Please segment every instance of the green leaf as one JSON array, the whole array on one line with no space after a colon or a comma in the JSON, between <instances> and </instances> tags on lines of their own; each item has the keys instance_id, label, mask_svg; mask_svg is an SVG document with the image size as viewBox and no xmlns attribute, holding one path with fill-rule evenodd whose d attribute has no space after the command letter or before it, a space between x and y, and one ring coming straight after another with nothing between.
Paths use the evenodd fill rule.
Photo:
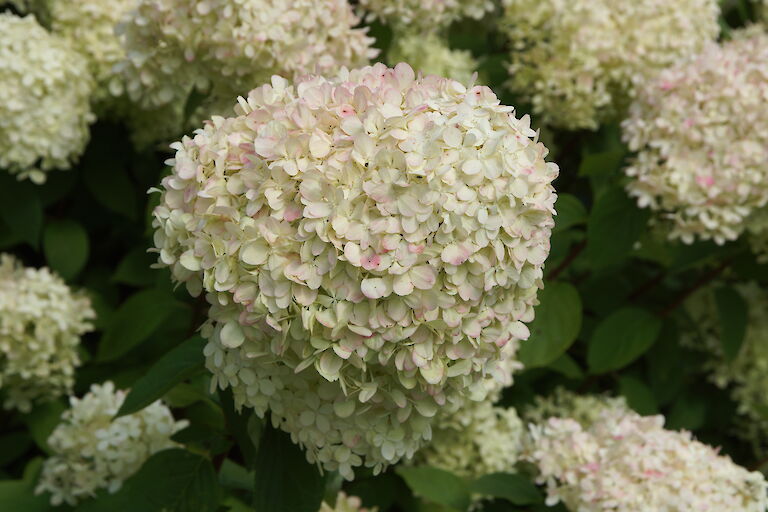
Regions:
<instances>
[{"instance_id":1,"label":"green leaf","mask_svg":"<svg viewBox=\"0 0 768 512\"><path fill-rule=\"evenodd\" d=\"M668 413L665 428L673 430L685 429L688 430L695 430L703 426L706 418L707 410L707 403L705 398L698 394L686 393L681 396L673 405Z\"/></svg>"},{"instance_id":2,"label":"green leaf","mask_svg":"<svg viewBox=\"0 0 768 512\"><path fill-rule=\"evenodd\" d=\"M555 218L555 226L554 231L561 231L573 226L587 222L587 213L586 209L580 200L576 197L570 194L559 194L555 207L557 214Z\"/></svg>"},{"instance_id":3,"label":"green leaf","mask_svg":"<svg viewBox=\"0 0 768 512\"><path fill-rule=\"evenodd\" d=\"M142 409L160 398L177 384L203 371L204 367L204 360L203 349L206 343L200 336L194 336L168 352L153 365L146 374L135 382L116 416L118 417L133 413Z\"/></svg>"},{"instance_id":4,"label":"green leaf","mask_svg":"<svg viewBox=\"0 0 768 512\"><path fill-rule=\"evenodd\" d=\"M624 149L613 149L610 150L586 154L581 160L578 172L580 176L597 176L608 175L614 173L619 169L625 154Z\"/></svg>"},{"instance_id":5,"label":"green leaf","mask_svg":"<svg viewBox=\"0 0 768 512\"><path fill-rule=\"evenodd\" d=\"M148 252L143 248L136 248L130 252L123 258L118 266L112 279L113 281L139 287L148 286L155 282L157 272L153 270L150 266L156 262L157 258Z\"/></svg>"},{"instance_id":6,"label":"green leaf","mask_svg":"<svg viewBox=\"0 0 768 512\"><path fill-rule=\"evenodd\" d=\"M553 362L567 350L575 340L581 328L582 308L581 300L575 287L568 283L562 282L551 282L539 294L540 303L536 310L536 316L529 326L531 333L530 338L522 343L519 354L520 359L527 368L545 366Z\"/></svg>"},{"instance_id":7,"label":"green leaf","mask_svg":"<svg viewBox=\"0 0 768 512\"><path fill-rule=\"evenodd\" d=\"M100 205L110 210L120 214L131 220L136 220L138 211L135 189L123 161L109 158L105 151L98 152L94 150L88 152L83 160L83 178L87 188Z\"/></svg>"},{"instance_id":8,"label":"green leaf","mask_svg":"<svg viewBox=\"0 0 768 512\"><path fill-rule=\"evenodd\" d=\"M543 502L543 497L535 485L528 479L518 474L506 473L494 473L480 477L471 484L470 488L472 492L483 496L487 496L505 499L516 505L531 505Z\"/></svg>"},{"instance_id":9,"label":"green leaf","mask_svg":"<svg viewBox=\"0 0 768 512\"><path fill-rule=\"evenodd\" d=\"M653 393L646 383L636 377L630 376L622 376L619 380L619 391L621 395L625 397L629 406L641 415L647 415L658 414L659 410Z\"/></svg>"},{"instance_id":10,"label":"green leaf","mask_svg":"<svg viewBox=\"0 0 768 512\"><path fill-rule=\"evenodd\" d=\"M119 491L114 494L102 493L94 500L83 502L78 508L78 512L162 512L213 512L217 510L220 497L220 492L215 471L210 461L203 456L181 449L167 449L154 454L146 461L138 472L127 480Z\"/></svg>"},{"instance_id":11,"label":"green leaf","mask_svg":"<svg viewBox=\"0 0 768 512\"><path fill-rule=\"evenodd\" d=\"M87 231L78 223L71 220L53 221L45 226L43 237L43 249L49 266L66 280L70 280L77 276L87 262L89 253L89 241Z\"/></svg>"},{"instance_id":12,"label":"green leaf","mask_svg":"<svg viewBox=\"0 0 768 512\"><path fill-rule=\"evenodd\" d=\"M254 417L252 409L246 409L236 410L231 389L219 390L220 400L226 423L227 429L237 443L246 466L250 469L255 464L256 448L250 434L249 429L250 419ZM258 427L257 432L261 435L262 429ZM261 428L261 421L257 423Z\"/></svg>"},{"instance_id":13,"label":"green leaf","mask_svg":"<svg viewBox=\"0 0 768 512\"><path fill-rule=\"evenodd\" d=\"M318 512L323 498L326 475L321 475L316 466L308 463L302 450L292 442L289 435L275 428L267 420L256 457L255 470L254 503L255 512Z\"/></svg>"},{"instance_id":14,"label":"green leaf","mask_svg":"<svg viewBox=\"0 0 768 512\"><path fill-rule=\"evenodd\" d=\"M43 207L34 185L27 180L23 181L18 181L6 173L0 173L0 218L18 239L27 243L35 249L39 246L40 233L43 221Z\"/></svg>"},{"instance_id":15,"label":"green leaf","mask_svg":"<svg viewBox=\"0 0 768 512\"><path fill-rule=\"evenodd\" d=\"M156 289L146 289L135 294L125 301L115 313L100 342L98 353L98 359L102 361L110 361L118 358L148 338L163 322L173 311L177 303L175 299L168 292Z\"/></svg>"},{"instance_id":16,"label":"green leaf","mask_svg":"<svg viewBox=\"0 0 768 512\"><path fill-rule=\"evenodd\" d=\"M646 227L649 214L648 209L639 209L633 200L627 196L621 188L612 188L599 197L592 209L587 229L587 243L586 254L587 258L595 268L599 268L617 264L627 256Z\"/></svg>"},{"instance_id":17,"label":"green leaf","mask_svg":"<svg viewBox=\"0 0 768 512\"><path fill-rule=\"evenodd\" d=\"M582 370L575 360L566 353L564 353L554 361L546 366L548 368L557 372L571 379L580 379L584 377L584 374Z\"/></svg>"},{"instance_id":18,"label":"green leaf","mask_svg":"<svg viewBox=\"0 0 768 512\"><path fill-rule=\"evenodd\" d=\"M432 502L450 507L455 510L466 511L470 504L470 494L467 484L459 477L454 474L444 470L428 466L414 467L401 466L396 469L397 474L403 478L414 494Z\"/></svg>"},{"instance_id":19,"label":"green leaf","mask_svg":"<svg viewBox=\"0 0 768 512\"><path fill-rule=\"evenodd\" d=\"M718 312L720 327L720 340L723 351L726 357L729 361L734 359L738 353L743 343L746 333L748 317L748 304L744 299L735 289L728 287L723 287L715 290L715 299Z\"/></svg>"},{"instance_id":20,"label":"green leaf","mask_svg":"<svg viewBox=\"0 0 768 512\"><path fill-rule=\"evenodd\" d=\"M48 495L34 495L35 485L42 466L42 459L32 459L25 469L23 479L19 480L14 480L0 481L0 510L10 512L44 512L57 510L50 505Z\"/></svg>"},{"instance_id":21,"label":"green leaf","mask_svg":"<svg viewBox=\"0 0 768 512\"><path fill-rule=\"evenodd\" d=\"M55 401L37 404L30 413L24 415L23 419L33 439L40 449L49 454L51 451L47 443L48 438L60 421L62 413L67 409L62 400Z\"/></svg>"},{"instance_id":22,"label":"green leaf","mask_svg":"<svg viewBox=\"0 0 768 512\"><path fill-rule=\"evenodd\" d=\"M600 322L593 333L588 349L587 360L591 373L597 374L619 369L631 363L651 347L659 334L661 327L661 319L642 309L631 307L618 310Z\"/></svg>"},{"instance_id":23,"label":"green leaf","mask_svg":"<svg viewBox=\"0 0 768 512\"><path fill-rule=\"evenodd\" d=\"M10 433L0 436L0 468L4 467L22 455L32 446L32 442L30 434L26 432L19 431Z\"/></svg>"}]
</instances>

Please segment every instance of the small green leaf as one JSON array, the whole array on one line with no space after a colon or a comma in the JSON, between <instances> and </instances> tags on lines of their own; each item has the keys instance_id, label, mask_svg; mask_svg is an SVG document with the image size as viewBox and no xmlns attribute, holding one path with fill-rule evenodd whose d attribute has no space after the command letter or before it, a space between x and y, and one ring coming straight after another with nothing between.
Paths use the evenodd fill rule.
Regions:
<instances>
[{"instance_id":1,"label":"small green leaf","mask_svg":"<svg viewBox=\"0 0 768 512\"><path fill-rule=\"evenodd\" d=\"M555 206L557 214L555 218L555 226L554 231L561 231L573 226L587 222L587 211L582 202L576 197L570 194L559 194Z\"/></svg>"},{"instance_id":2,"label":"small green leaf","mask_svg":"<svg viewBox=\"0 0 768 512\"><path fill-rule=\"evenodd\" d=\"M0 481L0 510L10 512L44 512L57 510L49 504L49 497L45 495L35 495L34 490L42 465L42 459L36 458L29 462L25 469L23 479L19 480L10 480Z\"/></svg>"},{"instance_id":3,"label":"small green leaf","mask_svg":"<svg viewBox=\"0 0 768 512\"><path fill-rule=\"evenodd\" d=\"M267 420L256 457L255 470L254 503L255 512L318 512L323 498L326 475L321 475L317 467L308 463L302 450L292 442L289 435L275 428Z\"/></svg>"},{"instance_id":4,"label":"small green leaf","mask_svg":"<svg viewBox=\"0 0 768 512\"><path fill-rule=\"evenodd\" d=\"M588 349L587 360L591 373L603 373L622 368L635 360L651 347L659 334L661 327L661 320L647 311L637 308L631 307L618 310L600 322L593 333Z\"/></svg>"},{"instance_id":5,"label":"small green leaf","mask_svg":"<svg viewBox=\"0 0 768 512\"><path fill-rule=\"evenodd\" d=\"M535 485L528 479L518 474L506 473L494 473L480 477L471 484L470 488L472 492L483 496L487 496L505 499L516 505L531 505L543 502L543 496Z\"/></svg>"},{"instance_id":6,"label":"small green leaf","mask_svg":"<svg viewBox=\"0 0 768 512\"><path fill-rule=\"evenodd\" d=\"M157 272L150 267L152 264L156 263L157 258L148 252L143 248L136 248L130 252L123 258L118 266L112 279L113 281L139 287L148 286L155 282Z\"/></svg>"},{"instance_id":7,"label":"small green leaf","mask_svg":"<svg viewBox=\"0 0 768 512\"><path fill-rule=\"evenodd\" d=\"M571 379L580 379L584 377L584 374L582 370L575 360L566 353L564 353L554 361L546 366L551 369Z\"/></svg>"},{"instance_id":8,"label":"small green leaf","mask_svg":"<svg viewBox=\"0 0 768 512\"><path fill-rule=\"evenodd\" d=\"M723 287L715 290L715 299L718 312L720 327L720 338L721 346L726 357L729 361L734 359L740 350L744 340L747 328L748 314L748 304L744 299L735 289L728 287Z\"/></svg>"},{"instance_id":9,"label":"small green leaf","mask_svg":"<svg viewBox=\"0 0 768 512\"><path fill-rule=\"evenodd\" d=\"M642 380L632 376L622 376L619 380L619 391L621 395L625 397L629 406L641 415L647 415L658 414L658 407L652 391Z\"/></svg>"},{"instance_id":10,"label":"small green leaf","mask_svg":"<svg viewBox=\"0 0 768 512\"><path fill-rule=\"evenodd\" d=\"M88 235L83 227L77 222L70 220L53 221L45 226L43 237L43 248L49 267L65 279L70 280L77 276L87 262L89 253L89 242Z\"/></svg>"},{"instance_id":11,"label":"small green leaf","mask_svg":"<svg viewBox=\"0 0 768 512\"><path fill-rule=\"evenodd\" d=\"M204 370L204 359L203 350L205 343L201 337L194 336L168 352L153 365L146 374L135 382L122 405L116 416L118 417L133 413L142 409L160 398L177 384Z\"/></svg>"},{"instance_id":12,"label":"small green leaf","mask_svg":"<svg viewBox=\"0 0 768 512\"><path fill-rule=\"evenodd\" d=\"M35 186L27 180L23 181L18 181L6 173L0 173L0 218L7 226L13 235L36 249L39 245L40 232L43 221L43 207Z\"/></svg>"},{"instance_id":13,"label":"small green leaf","mask_svg":"<svg viewBox=\"0 0 768 512\"><path fill-rule=\"evenodd\" d=\"M58 400L49 402L37 404L30 413L26 414L23 418L26 425L33 439L40 449L48 453L51 451L47 443L48 438L60 421L62 413L67 409L62 400Z\"/></svg>"},{"instance_id":14,"label":"small green leaf","mask_svg":"<svg viewBox=\"0 0 768 512\"><path fill-rule=\"evenodd\" d=\"M594 153L587 153L582 159L579 168L579 176L596 176L609 175L616 172L619 168L626 152L622 149L613 149Z\"/></svg>"},{"instance_id":15,"label":"small green leaf","mask_svg":"<svg viewBox=\"0 0 768 512\"><path fill-rule=\"evenodd\" d=\"M633 200L620 188L611 188L598 198L592 209L587 230L587 246L586 253L587 259L596 269L616 264L627 256L646 227L649 214L648 209L639 209Z\"/></svg>"},{"instance_id":16,"label":"small green leaf","mask_svg":"<svg viewBox=\"0 0 768 512\"><path fill-rule=\"evenodd\" d=\"M466 511L470 504L470 494L467 484L459 477L454 474L444 470L428 466L414 467L401 466L396 469L397 474L403 478L411 490L418 496L435 503L447 506L459 511Z\"/></svg>"},{"instance_id":17,"label":"small green leaf","mask_svg":"<svg viewBox=\"0 0 768 512\"><path fill-rule=\"evenodd\" d=\"M562 282L551 282L539 294L540 303L535 312L535 318L529 327L531 332L530 338L522 343L519 355L520 359L527 368L545 366L553 362L567 350L575 340L581 328L582 309L581 300L575 287L568 283Z\"/></svg>"},{"instance_id":18,"label":"small green leaf","mask_svg":"<svg viewBox=\"0 0 768 512\"><path fill-rule=\"evenodd\" d=\"M84 181L88 189L99 204L108 209L122 215L131 220L136 220L138 211L135 188L129 176L124 162L118 159L110 158L106 151L99 151L94 150L86 153L82 164Z\"/></svg>"},{"instance_id":19,"label":"small green leaf","mask_svg":"<svg viewBox=\"0 0 768 512\"><path fill-rule=\"evenodd\" d=\"M667 416L666 424L666 428L672 430L686 429L687 430L695 430L704 425L707 413L707 403L705 398L698 394L689 393L685 393L673 404Z\"/></svg>"},{"instance_id":20,"label":"small green leaf","mask_svg":"<svg viewBox=\"0 0 768 512\"><path fill-rule=\"evenodd\" d=\"M98 359L102 361L110 361L118 358L148 338L163 322L173 311L177 303L173 296L164 291L156 289L146 289L135 294L125 301L115 313L100 342L98 353Z\"/></svg>"},{"instance_id":21,"label":"small green leaf","mask_svg":"<svg viewBox=\"0 0 768 512\"><path fill-rule=\"evenodd\" d=\"M181 449L169 449L155 453L146 461L138 472L125 481L122 488L114 495L102 491L96 499L83 502L78 507L78 512L162 512L216 512L219 503L220 491L215 471L210 461L203 456Z\"/></svg>"}]
</instances>

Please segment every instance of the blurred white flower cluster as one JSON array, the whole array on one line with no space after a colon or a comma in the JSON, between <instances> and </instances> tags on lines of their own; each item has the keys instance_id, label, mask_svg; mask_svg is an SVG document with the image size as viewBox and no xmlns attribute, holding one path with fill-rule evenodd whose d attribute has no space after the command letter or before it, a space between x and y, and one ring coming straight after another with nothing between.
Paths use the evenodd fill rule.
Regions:
<instances>
[{"instance_id":1,"label":"blurred white flower cluster","mask_svg":"<svg viewBox=\"0 0 768 512\"><path fill-rule=\"evenodd\" d=\"M45 173L53 169L67 169L81 155L89 138L89 125L94 119L89 103L93 85L85 59L72 49L65 40L50 34L31 16L23 18L6 13L0 13L0 125L0 168L38 183L45 182Z\"/></svg>"},{"instance_id":2,"label":"blurred white flower cluster","mask_svg":"<svg viewBox=\"0 0 768 512\"><path fill-rule=\"evenodd\" d=\"M424 33L412 32L406 32L394 37L387 55L388 60L393 63L406 62L416 70L426 74L432 74L447 77L466 84L470 82L477 67L477 63L469 51L451 50L442 37L432 32Z\"/></svg>"},{"instance_id":3,"label":"blurred white flower cluster","mask_svg":"<svg viewBox=\"0 0 768 512\"><path fill-rule=\"evenodd\" d=\"M47 269L24 268L14 257L3 253L0 257L0 391L4 396L4 408L9 409L14 408L26 412L31 410L33 402L50 400L64 394L70 393L74 382L75 367L79 365L78 347L80 343L80 336L93 328L89 321L96 317L89 300L86 296L72 291L62 280Z\"/></svg>"},{"instance_id":4,"label":"blurred white flower cluster","mask_svg":"<svg viewBox=\"0 0 768 512\"><path fill-rule=\"evenodd\" d=\"M116 23L137 3L133 0L34 0L32 9L36 14L49 22L51 30L54 34L68 41L71 46L86 58L91 73L97 85L91 101L99 107L107 106L112 97L120 95L123 90L123 83L120 75L116 70L116 65L125 58L125 53L115 31Z\"/></svg>"},{"instance_id":5,"label":"blurred white flower cluster","mask_svg":"<svg viewBox=\"0 0 768 512\"><path fill-rule=\"evenodd\" d=\"M447 414L511 381L518 341L526 338L548 251L555 195L551 183L558 173L557 165L544 161L547 151L530 128L528 116L516 120L512 107L502 106L490 89L432 76L418 78L405 63L392 69L379 64L330 78L304 77L292 84L279 77L250 93L233 118L216 118L175 146L172 174L163 180L163 197L155 212L155 241L161 260L194 295L206 290L212 320L202 331L209 340L205 353L216 384L233 388L237 406L252 406L260 416L271 410L272 421L308 449L308 458L351 479L353 467L365 464L376 471L414 453L431 435L431 425L439 409Z\"/></svg>"},{"instance_id":6,"label":"blurred white flower cluster","mask_svg":"<svg viewBox=\"0 0 768 512\"><path fill-rule=\"evenodd\" d=\"M605 511L642 512L653 510L674 512L715 511L763 512L768 504L765 479L761 473L748 471L732 462L730 458L718 454L718 450L693 439L690 433L665 430L663 416L643 417L627 410L607 408L594 424L586 428L574 420L554 417L539 425L531 426L528 459L537 465L540 472L538 481L547 485L549 506L562 502L571 510L582 512L601 512Z\"/></svg>"},{"instance_id":7,"label":"blurred white flower cluster","mask_svg":"<svg viewBox=\"0 0 768 512\"><path fill-rule=\"evenodd\" d=\"M532 103L534 110L546 123L568 129L596 129L601 122L611 118L624 110L636 87L680 58L697 53L705 43L715 39L719 33L717 0L534 0L503 0L505 11L502 27L510 38L512 47L509 86L518 94Z\"/></svg>"},{"instance_id":8,"label":"blurred white flower cluster","mask_svg":"<svg viewBox=\"0 0 768 512\"><path fill-rule=\"evenodd\" d=\"M126 392L115 389L112 382L92 385L89 392L79 399L75 397L70 398L71 407L62 416L61 422L47 440L53 454L45 462L35 493L51 492L51 504L55 506L64 503L74 505L82 499L94 496L97 490L106 489L111 493L117 492L126 478L134 474L151 455L159 451L176 446L170 437L187 425L186 420L175 421L168 407L158 401L135 413L114 419L126 396Z\"/></svg>"},{"instance_id":9,"label":"blurred white flower cluster","mask_svg":"<svg viewBox=\"0 0 768 512\"><path fill-rule=\"evenodd\" d=\"M209 112L230 114L236 98L275 74L291 77L311 72L335 73L343 66L365 65L376 53L365 29L352 28L359 22L346 0L298 0L287 3L279 0L204 0L193 2L182 0L139 0L135 9L130 11L117 27L127 56L119 66L125 77L128 95L143 107L152 108L184 105L189 95L195 88L210 95L206 118Z\"/></svg>"},{"instance_id":10,"label":"blurred white flower cluster","mask_svg":"<svg viewBox=\"0 0 768 512\"><path fill-rule=\"evenodd\" d=\"M731 361L727 358L722 348L722 336L717 305L715 298L715 287L711 286L701 290L687 300L686 308L700 336L686 335L682 340L686 346L708 352L711 358L707 366L711 372L712 381L721 388L731 387L732 397L738 405L738 411L742 417L737 423L738 427L735 433L751 443L755 452L760 456L764 456L768 451L768 418L765 413L768 409L768 323L768 294L755 283L745 283L735 287L748 305L748 318L746 332L740 350Z\"/></svg>"},{"instance_id":11,"label":"blurred white flower cluster","mask_svg":"<svg viewBox=\"0 0 768 512\"><path fill-rule=\"evenodd\" d=\"M534 403L523 410L523 418L526 423L544 424L549 418L566 418L576 421L583 427L587 428L597 421L605 410L626 411L630 410L624 397L612 397L608 395L586 394L578 394L563 388L557 388L552 394L544 396L536 396Z\"/></svg>"},{"instance_id":12,"label":"blurred white flower cluster","mask_svg":"<svg viewBox=\"0 0 768 512\"><path fill-rule=\"evenodd\" d=\"M735 239L745 230L751 215L768 203L768 183L765 178L768 159L768 35L755 28L733 34L735 39L720 45L711 43L698 55L664 71L653 81L638 90L637 98L630 110L630 117L623 122L624 137L630 149L639 153L625 172L632 178L628 186L629 193L637 198L639 206L651 208L668 231L668 237L690 243L696 239L713 240L719 244Z\"/></svg>"},{"instance_id":13,"label":"blurred white flower cluster","mask_svg":"<svg viewBox=\"0 0 768 512\"><path fill-rule=\"evenodd\" d=\"M396 28L404 26L415 27L421 32L433 30L437 27L446 27L459 19L467 17L477 19L481 18L493 9L493 2L489 0L360 0L360 5L369 12L372 17L380 19Z\"/></svg>"},{"instance_id":14,"label":"blurred white flower cluster","mask_svg":"<svg viewBox=\"0 0 768 512\"><path fill-rule=\"evenodd\" d=\"M434 424L432 442L417 453L417 461L426 465L443 469L463 477L474 478L497 472L511 472L520 456L525 429L514 408L494 407L489 400L479 402L470 402L452 415L440 419Z\"/></svg>"},{"instance_id":15,"label":"blurred white flower cluster","mask_svg":"<svg viewBox=\"0 0 768 512\"><path fill-rule=\"evenodd\" d=\"M321 506L319 512L377 512L377 508L372 509L362 508L362 502L357 496L348 496L342 491L340 491L337 496L335 506L333 507L324 502Z\"/></svg>"}]
</instances>

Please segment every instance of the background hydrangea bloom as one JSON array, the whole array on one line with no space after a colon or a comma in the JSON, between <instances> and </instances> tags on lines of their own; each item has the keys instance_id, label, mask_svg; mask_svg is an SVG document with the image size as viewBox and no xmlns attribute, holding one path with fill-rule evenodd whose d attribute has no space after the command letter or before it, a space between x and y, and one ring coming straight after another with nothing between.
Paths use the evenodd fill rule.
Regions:
<instances>
[{"instance_id":1,"label":"background hydrangea bloom","mask_svg":"<svg viewBox=\"0 0 768 512\"><path fill-rule=\"evenodd\" d=\"M553 393L545 396L541 395L536 397L534 403L523 410L523 418L525 422L539 424L544 423L551 417L572 419L577 422L583 427L587 428L597 421L605 410L628 411L630 410L624 397L612 397L608 395L580 394L558 387Z\"/></svg>"},{"instance_id":2,"label":"background hydrangea bloom","mask_svg":"<svg viewBox=\"0 0 768 512\"><path fill-rule=\"evenodd\" d=\"M406 32L395 36L393 40L387 56L389 63L406 62L416 70L426 74L431 74L448 77L463 83L469 83L477 67L477 63L469 51L457 50L452 50L444 39L432 32L426 33Z\"/></svg>"},{"instance_id":3,"label":"background hydrangea bloom","mask_svg":"<svg viewBox=\"0 0 768 512\"><path fill-rule=\"evenodd\" d=\"M569 509L584 512L612 511L633 512L660 510L687 512L702 510L737 510L745 512L763 512L768 504L765 479L761 473L748 471L733 463L730 458L718 455L717 450L693 439L690 433L665 430L663 416L644 417L621 409L606 409L591 427L585 428L572 419L551 418L542 424L530 427L531 442L528 459L537 465L540 472L539 481L547 485L549 506L562 501Z\"/></svg>"},{"instance_id":4,"label":"background hydrangea bloom","mask_svg":"<svg viewBox=\"0 0 768 512\"><path fill-rule=\"evenodd\" d=\"M46 269L24 268L13 256L2 254L0 258L0 391L4 396L4 405L6 409L14 408L29 412L34 401L46 401L70 392L74 382L75 367L79 365L78 348L81 335L93 329L90 320L96 317L88 298L71 290L63 280Z\"/></svg>"},{"instance_id":5,"label":"background hydrangea bloom","mask_svg":"<svg viewBox=\"0 0 768 512\"><path fill-rule=\"evenodd\" d=\"M36 493L51 492L51 505L66 503L74 505L82 499L94 496L97 490L106 489L112 493L120 489L124 480L136 472L151 455L159 451L176 446L170 439L172 435L186 426L186 420L175 421L168 407L157 401L138 412L114 419L126 396L126 392L115 389L112 382L92 385L89 392L81 398L70 397L71 408L64 412L61 422L48 439L48 444L54 454L45 461Z\"/></svg>"},{"instance_id":6,"label":"background hydrangea bloom","mask_svg":"<svg viewBox=\"0 0 768 512\"><path fill-rule=\"evenodd\" d=\"M489 0L360 0L360 5L371 13L373 17L383 19L386 23L398 26L408 26L426 30L432 30L436 27L444 27L464 17L479 19L493 9L493 2Z\"/></svg>"},{"instance_id":7,"label":"background hydrangea bloom","mask_svg":"<svg viewBox=\"0 0 768 512\"><path fill-rule=\"evenodd\" d=\"M721 388L731 386L733 398L738 405L738 412L743 416L735 433L751 442L756 453L763 457L768 451L768 420L765 415L768 405L768 397L766 393L768 386L768 295L756 283L739 284L736 288L748 305L748 319L746 333L740 349L734 359L730 360L723 353L718 310L715 300L715 286L710 286L700 291L687 301L686 308L698 330L699 337L692 333L682 339L687 346L707 351L711 357L708 365L713 382Z\"/></svg>"},{"instance_id":8,"label":"background hydrangea bloom","mask_svg":"<svg viewBox=\"0 0 768 512\"><path fill-rule=\"evenodd\" d=\"M129 96L146 108L178 103L184 104L189 94L195 87L222 102L229 109L238 95L246 94L254 85L267 81L273 73L292 76L314 71L321 73L335 73L343 66L359 66L367 63L377 52L371 48L372 39L365 35L365 29L352 29L359 21L345 0L298 0L287 3L277 0L205 0L192 3L185 0L139 0L136 9L130 11L118 27L127 56L121 65Z\"/></svg>"},{"instance_id":9,"label":"background hydrangea bloom","mask_svg":"<svg viewBox=\"0 0 768 512\"><path fill-rule=\"evenodd\" d=\"M639 89L637 99L630 109L630 118L623 122L624 137L630 149L639 153L625 172L632 178L628 186L629 193L637 198L639 206L651 208L668 231L668 237L690 243L696 239L713 240L718 243L736 239L744 230L751 215L768 203L768 184L765 179L768 156L768 36L759 30L752 29L735 34L734 40L720 45L712 43L699 55L662 72L654 81Z\"/></svg>"},{"instance_id":10,"label":"background hydrangea bloom","mask_svg":"<svg viewBox=\"0 0 768 512\"><path fill-rule=\"evenodd\" d=\"M0 13L0 93L3 99L0 103L0 167L39 183L45 181L45 172L55 169L67 169L82 153L89 138L88 125L94 120L89 101L93 85L85 59L76 52L62 39L50 34L31 16L22 18L6 13Z\"/></svg>"},{"instance_id":11,"label":"background hydrangea bloom","mask_svg":"<svg viewBox=\"0 0 768 512\"><path fill-rule=\"evenodd\" d=\"M719 10L717 0L682 0L671 2L664 0L504 0L503 26L512 44L509 85L518 94L532 102L534 110L546 123L569 129L596 129L600 123L623 110L636 87L680 58L697 53L705 43L715 39L719 32L718 18Z\"/></svg>"},{"instance_id":12,"label":"background hydrangea bloom","mask_svg":"<svg viewBox=\"0 0 768 512\"><path fill-rule=\"evenodd\" d=\"M476 478L491 473L512 471L522 449L522 441L525 429L514 408L494 407L490 401L469 403L454 414L438 420L433 428L433 437L431 443L417 453L417 462L443 469L463 477Z\"/></svg>"},{"instance_id":13,"label":"background hydrangea bloom","mask_svg":"<svg viewBox=\"0 0 768 512\"><path fill-rule=\"evenodd\" d=\"M376 508L372 509L362 508L362 502L357 496L348 496L343 492L339 492L337 497L335 506L332 507L326 503L323 503L319 512L377 512Z\"/></svg>"},{"instance_id":14,"label":"background hydrangea bloom","mask_svg":"<svg viewBox=\"0 0 768 512\"><path fill-rule=\"evenodd\" d=\"M351 478L353 466L364 464L377 470L412 454L431 436L431 423L438 410L451 413L468 399L481 400L495 387L508 384L519 339L526 339L548 250L555 196L551 183L558 172L525 116L520 120L485 87L470 87L437 76L417 77L407 64L390 69L378 64L331 78L305 77L292 84L278 76L240 102L236 118L217 118L175 146L172 174L163 180L163 198L155 213L155 241L162 261L194 295L204 289L212 306L203 333L209 340L205 353L216 385L233 387L236 404L254 407L260 416L270 409L273 421L308 449L308 458Z\"/></svg>"}]
</instances>

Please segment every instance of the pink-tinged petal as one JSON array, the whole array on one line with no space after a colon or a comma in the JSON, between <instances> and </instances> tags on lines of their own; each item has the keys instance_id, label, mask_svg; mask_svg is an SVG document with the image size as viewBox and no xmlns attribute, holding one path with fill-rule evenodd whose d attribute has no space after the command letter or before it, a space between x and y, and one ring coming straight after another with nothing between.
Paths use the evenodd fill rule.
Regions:
<instances>
[{"instance_id":1,"label":"pink-tinged petal","mask_svg":"<svg viewBox=\"0 0 768 512\"><path fill-rule=\"evenodd\" d=\"M444 248L441 254L442 261L454 265L459 265L465 262L471 256L471 251L464 246L453 243Z\"/></svg>"},{"instance_id":2,"label":"pink-tinged petal","mask_svg":"<svg viewBox=\"0 0 768 512\"><path fill-rule=\"evenodd\" d=\"M310 137L309 146L311 155L316 158L321 158L326 157L330 153L332 141L328 135L322 132L316 132Z\"/></svg>"},{"instance_id":3,"label":"pink-tinged petal","mask_svg":"<svg viewBox=\"0 0 768 512\"><path fill-rule=\"evenodd\" d=\"M413 292L414 288L414 284L411 280L407 273L400 275L394 277L393 289L396 294L402 296L408 295Z\"/></svg>"},{"instance_id":4,"label":"pink-tinged petal","mask_svg":"<svg viewBox=\"0 0 768 512\"><path fill-rule=\"evenodd\" d=\"M414 267L408 272L409 276L415 287L421 290L427 290L432 288L435 284L437 276L436 270L432 267L428 265L421 265Z\"/></svg>"}]
</instances>

